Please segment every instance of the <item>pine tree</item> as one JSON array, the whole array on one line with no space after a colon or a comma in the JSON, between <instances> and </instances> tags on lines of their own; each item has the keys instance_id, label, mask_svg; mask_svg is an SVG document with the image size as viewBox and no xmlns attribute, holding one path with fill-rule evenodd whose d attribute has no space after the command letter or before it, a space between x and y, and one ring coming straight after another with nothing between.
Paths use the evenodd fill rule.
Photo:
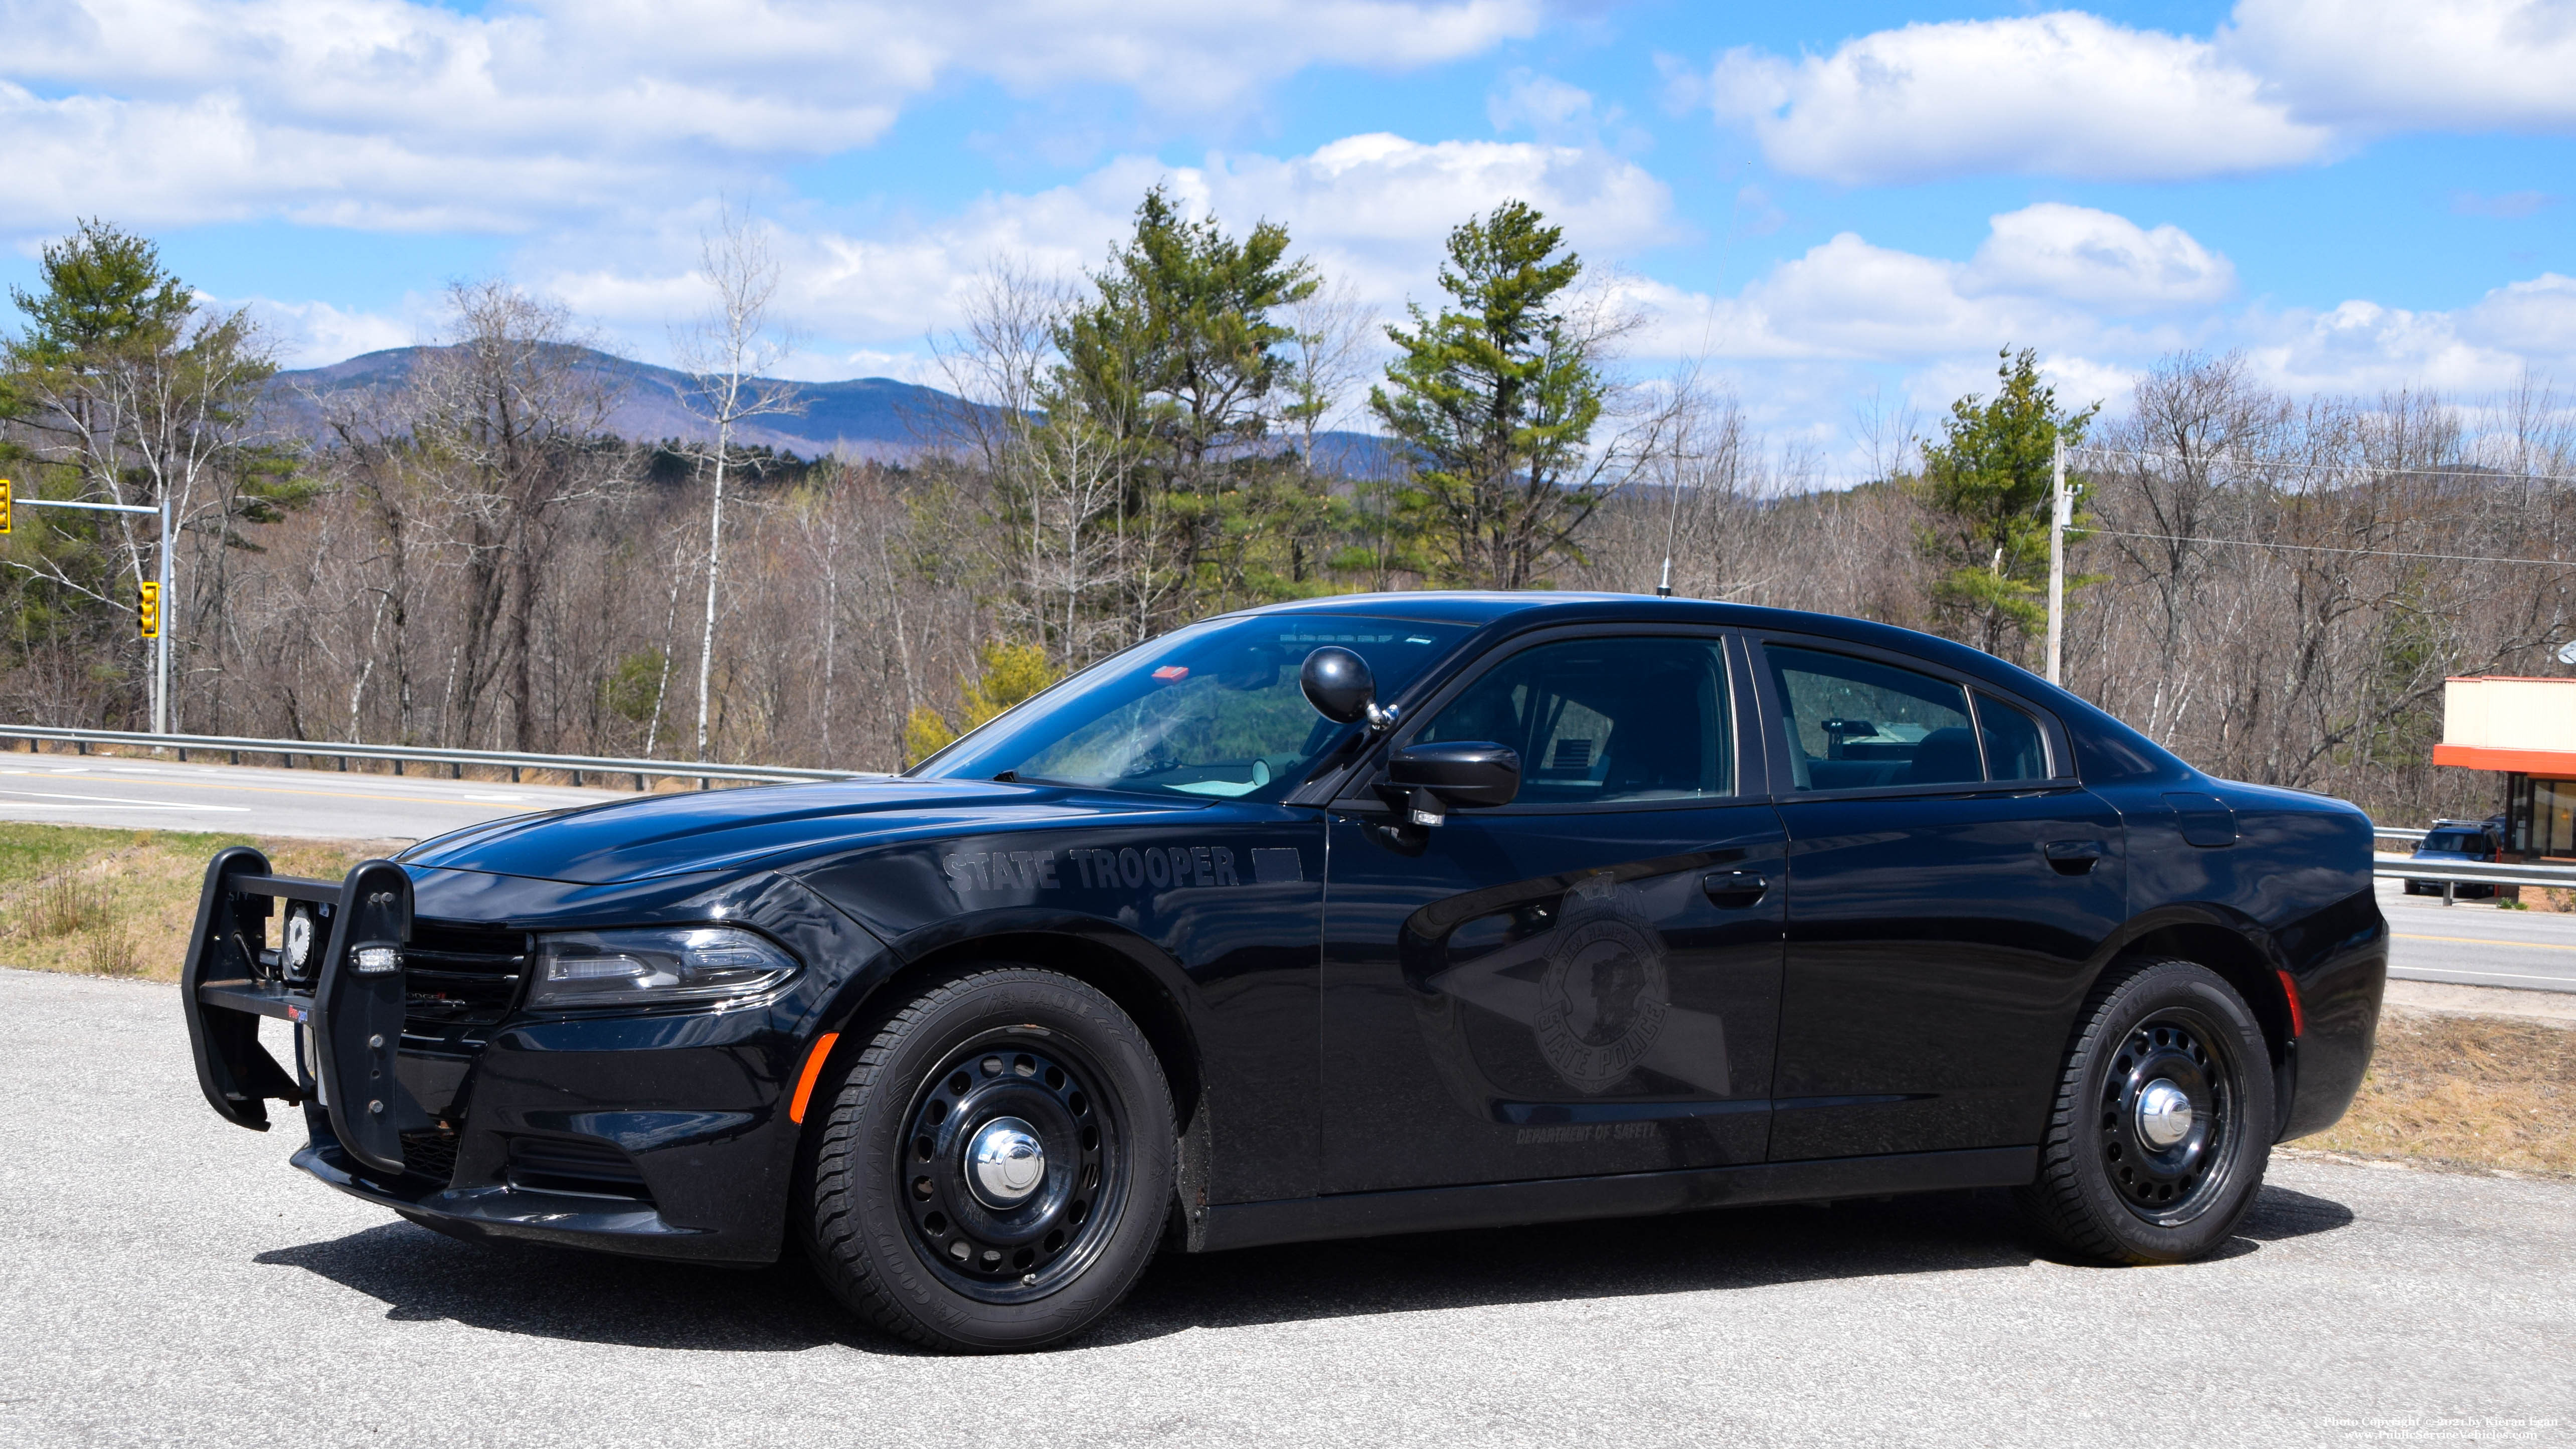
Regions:
<instances>
[{"instance_id":1,"label":"pine tree","mask_svg":"<svg viewBox=\"0 0 2576 1449\"><path fill-rule=\"evenodd\" d=\"M2000 351L1999 390L1990 400L1973 393L1954 402L1942 442L1924 448L1924 470L1912 489L1933 520L1917 536L1922 553L1941 570L1932 590L1937 624L1943 633L2002 657L2018 658L2031 634L2045 625L2054 444L2061 438L2070 449L2079 442L2099 405L2072 414L2060 407L2053 388L2041 382L2034 349ZM2069 488L2081 498L2081 480L2070 469ZM2069 591L2089 580L2070 578Z\"/></svg>"},{"instance_id":2,"label":"pine tree","mask_svg":"<svg viewBox=\"0 0 2576 1449\"><path fill-rule=\"evenodd\" d=\"M1402 354L1386 368L1386 385L1371 390L1371 408L1414 460L1413 474L1397 501L1414 553L1410 565L1437 583L1507 590L1539 583L1554 559L1574 553L1574 535L1607 494L1604 471L1586 451L1609 390L1598 363L1600 336L1562 311L1563 297L1583 271L1579 257L1561 250L1562 233L1528 203L1511 201L1452 230L1439 280L1453 302L1433 317L1412 306L1413 326L1387 329Z\"/></svg>"}]
</instances>

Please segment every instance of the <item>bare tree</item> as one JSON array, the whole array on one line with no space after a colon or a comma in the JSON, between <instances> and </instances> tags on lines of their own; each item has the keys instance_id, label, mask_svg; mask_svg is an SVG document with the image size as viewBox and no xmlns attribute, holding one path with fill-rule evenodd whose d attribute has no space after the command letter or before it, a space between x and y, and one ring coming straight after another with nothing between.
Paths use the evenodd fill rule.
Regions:
<instances>
[{"instance_id":1,"label":"bare tree","mask_svg":"<svg viewBox=\"0 0 2576 1449\"><path fill-rule=\"evenodd\" d=\"M612 382L588 360L564 309L495 279L451 287L452 341L424 356L412 380L408 446L422 453L422 475L438 492L435 516L446 523L466 578L462 632L452 647L441 739L462 744L474 739L491 686L505 681L515 747L535 749L532 630L565 511L614 488L620 479L593 446L616 399Z\"/></svg>"},{"instance_id":2,"label":"bare tree","mask_svg":"<svg viewBox=\"0 0 2576 1449\"><path fill-rule=\"evenodd\" d=\"M727 205L715 229L702 236L701 269L717 295L715 308L677 342L676 355L692 384L682 401L715 430L706 560L706 591L699 664L695 747L698 760L708 756L712 666L719 594L727 473L735 428L751 417L801 412L804 405L794 387L763 376L791 351L789 340L771 329L767 313L776 291L780 273L762 230Z\"/></svg>"},{"instance_id":3,"label":"bare tree","mask_svg":"<svg viewBox=\"0 0 2576 1449\"><path fill-rule=\"evenodd\" d=\"M1378 320L1347 278L1333 278L1285 305L1290 335L1285 390L1290 400L1281 410L1283 418L1295 430L1303 468L1310 478L1316 474L1315 443L1318 432L1339 414L1370 369Z\"/></svg>"}]
</instances>

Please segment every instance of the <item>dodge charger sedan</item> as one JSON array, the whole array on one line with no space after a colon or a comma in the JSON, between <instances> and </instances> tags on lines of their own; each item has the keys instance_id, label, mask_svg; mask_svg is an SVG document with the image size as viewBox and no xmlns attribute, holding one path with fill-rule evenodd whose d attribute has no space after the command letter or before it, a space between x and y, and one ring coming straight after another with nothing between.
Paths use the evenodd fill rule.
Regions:
<instances>
[{"instance_id":1,"label":"dodge charger sedan","mask_svg":"<svg viewBox=\"0 0 2576 1449\"><path fill-rule=\"evenodd\" d=\"M1109 1313L1155 1252L1938 1190L2007 1186L2064 1253L2115 1264L2175 1263L2223 1243L2254 1199L2273 1144L2332 1125L2364 1075L2383 989L2387 931L2372 892L2370 822L2338 800L2211 779L2083 701L1984 653L1904 630L1828 616L1629 596L1416 593L1323 599L1233 614L1175 631L1076 674L897 777L670 795L470 827L328 883L279 877L250 849L211 861L182 992L205 1097L224 1118L264 1130L271 1100L302 1107L307 1173L436 1230L743 1266L801 1249L858 1316L923 1346L985 1352L1055 1344ZM292 1023L292 1063L260 1046L260 1016Z\"/></svg>"}]
</instances>

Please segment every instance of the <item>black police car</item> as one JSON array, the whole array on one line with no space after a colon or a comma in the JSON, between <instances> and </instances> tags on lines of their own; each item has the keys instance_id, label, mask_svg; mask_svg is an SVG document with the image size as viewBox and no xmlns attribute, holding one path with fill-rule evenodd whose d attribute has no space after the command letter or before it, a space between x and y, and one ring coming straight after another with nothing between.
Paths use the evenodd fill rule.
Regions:
<instances>
[{"instance_id":1,"label":"black police car","mask_svg":"<svg viewBox=\"0 0 2576 1449\"><path fill-rule=\"evenodd\" d=\"M2224 1241L2253 1198L2273 1143L2333 1124L2364 1074L2383 988L2387 929L2372 895L2370 822L2333 799L2211 780L2083 702L1981 652L1902 630L1833 617L1632 596L1422 594L1331 598L1231 615L1179 630L1072 677L899 777L656 797L457 831L330 883L279 878L249 849L211 861L183 994L206 1098L227 1119L265 1128L265 1098L303 1104L310 1174L438 1230L716 1263L764 1264L797 1241L859 1315L923 1345L987 1351L1052 1344L1098 1320L1162 1245L1186 1249L2003 1185L2073 1254L2130 1264L2186 1260ZM259 1047L258 1015L296 1023L292 1070Z\"/></svg>"}]
</instances>

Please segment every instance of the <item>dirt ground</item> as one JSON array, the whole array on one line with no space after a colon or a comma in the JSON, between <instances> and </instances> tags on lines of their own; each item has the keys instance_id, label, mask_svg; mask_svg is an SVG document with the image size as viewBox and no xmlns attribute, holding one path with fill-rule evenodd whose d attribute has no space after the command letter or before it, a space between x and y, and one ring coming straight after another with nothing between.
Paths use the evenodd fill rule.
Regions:
<instances>
[{"instance_id":1,"label":"dirt ground","mask_svg":"<svg viewBox=\"0 0 2576 1449\"><path fill-rule=\"evenodd\" d=\"M2350 1155L2523 1172L2576 1174L2576 1030L2539 1021L2391 1009L2382 1016L2372 1066L2348 1114L2333 1130L2301 1141L2298 1147Z\"/></svg>"}]
</instances>

